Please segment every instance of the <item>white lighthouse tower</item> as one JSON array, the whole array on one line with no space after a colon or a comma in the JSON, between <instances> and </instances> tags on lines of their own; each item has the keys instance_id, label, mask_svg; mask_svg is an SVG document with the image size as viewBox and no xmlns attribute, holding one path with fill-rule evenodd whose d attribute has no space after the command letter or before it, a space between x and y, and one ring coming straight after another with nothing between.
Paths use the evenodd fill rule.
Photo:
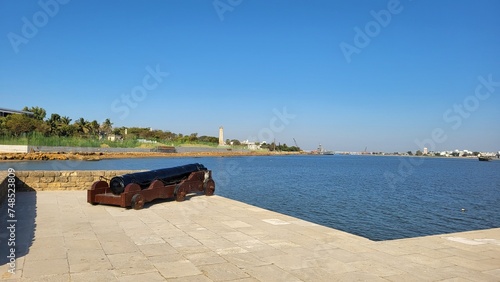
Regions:
<instances>
[{"instance_id":1,"label":"white lighthouse tower","mask_svg":"<svg viewBox=\"0 0 500 282\"><path fill-rule=\"evenodd\" d=\"M223 128L221 125L219 128L219 146L223 146L225 145L224 141L223 132Z\"/></svg>"}]
</instances>

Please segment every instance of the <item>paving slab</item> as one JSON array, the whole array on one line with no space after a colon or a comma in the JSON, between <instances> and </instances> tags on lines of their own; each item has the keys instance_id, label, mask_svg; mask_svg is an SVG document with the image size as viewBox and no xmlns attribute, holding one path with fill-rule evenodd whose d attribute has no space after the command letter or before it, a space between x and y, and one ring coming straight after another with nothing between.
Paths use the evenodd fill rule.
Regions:
<instances>
[{"instance_id":1,"label":"paving slab","mask_svg":"<svg viewBox=\"0 0 500 282\"><path fill-rule=\"evenodd\" d=\"M198 267L207 277L213 281L232 281L244 278L251 277L245 271L230 263L220 263L222 264L204 265Z\"/></svg>"},{"instance_id":2,"label":"paving slab","mask_svg":"<svg viewBox=\"0 0 500 282\"><path fill-rule=\"evenodd\" d=\"M187 254L184 255L185 259L186 258L190 261L195 265L198 266L225 263L227 262L223 257L218 254L214 252L211 251L209 252Z\"/></svg>"},{"instance_id":3,"label":"paving slab","mask_svg":"<svg viewBox=\"0 0 500 282\"><path fill-rule=\"evenodd\" d=\"M157 201L140 210L101 205L92 206L86 202L86 191L45 191L34 193L18 193L16 207L21 212L17 224L16 247L16 268L14 273L9 272L11 267L6 257L8 253L6 234L0 234L0 280L7 281L288 281L500 281L500 228L377 242L351 234L218 196L194 196L183 202ZM5 230L7 226L6 209L5 205L0 208L0 229Z\"/></svg>"},{"instance_id":4,"label":"paving slab","mask_svg":"<svg viewBox=\"0 0 500 282\"><path fill-rule=\"evenodd\" d=\"M113 269L108 257L106 255L102 249L94 249L90 248L86 249L78 248L73 249L68 249L68 261L70 268L70 273L75 273L91 271L108 270Z\"/></svg>"},{"instance_id":5,"label":"paving slab","mask_svg":"<svg viewBox=\"0 0 500 282\"><path fill-rule=\"evenodd\" d=\"M194 264L190 261L186 259L174 262L163 262L153 264L157 268L161 275L168 279L169 278L175 278L188 276L192 276L202 274L201 270Z\"/></svg>"},{"instance_id":6,"label":"paving slab","mask_svg":"<svg viewBox=\"0 0 500 282\"><path fill-rule=\"evenodd\" d=\"M82 282L90 282L88 281L97 282L118 281L118 279L111 271L107 270L103 270L101 271L90 271L86 272L72 273L70 277L72 279L69 281Z\"/></svg>"}]
</instances>

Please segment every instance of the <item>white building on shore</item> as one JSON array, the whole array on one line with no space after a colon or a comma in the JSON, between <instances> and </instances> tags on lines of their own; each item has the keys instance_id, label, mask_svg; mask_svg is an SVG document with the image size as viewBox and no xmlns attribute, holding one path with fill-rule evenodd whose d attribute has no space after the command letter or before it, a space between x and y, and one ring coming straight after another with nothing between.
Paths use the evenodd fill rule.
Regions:
<instances>
[{"instance_id":1,"label":"white building on shore","mask_svg":"<svg viewBox=\"0 0 500 282\"><path fill-rule=\"evenodd\" d=\"M247 140L245 140L240 143L243 145L247 145L247 148L250 150L256 150L260 149L260 145L257 145L256 142L251 141Z\"/></svg>"}]
</instances>

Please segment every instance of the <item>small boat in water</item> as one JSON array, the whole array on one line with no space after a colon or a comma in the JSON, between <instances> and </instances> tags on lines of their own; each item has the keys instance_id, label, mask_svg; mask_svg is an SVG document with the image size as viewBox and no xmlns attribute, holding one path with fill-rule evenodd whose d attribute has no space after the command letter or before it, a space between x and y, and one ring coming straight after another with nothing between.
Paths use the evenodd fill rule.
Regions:
<instances>
[{"instance_id":1,"label":"small boat in water","mask_svg":"<svg viewBox=\"0 0 500 282\"><path fill-rule=\"evenodd\" d=\"M491 161L492 159L492 157L486 156L478 156L478 160L481 161Z\"/></svg>"},{"instance_id":2,"label":"small boat in water","mask_svg":"<svg viewBox=\"0 0 500 282\"><path fill-rule=\"evenodd\" d=\"M317 154L326 155L335 155L335 152L333 151L324 150L322 147L322 145L320 144L317 151L319 153Z\"/></svg>"}]
</instances>

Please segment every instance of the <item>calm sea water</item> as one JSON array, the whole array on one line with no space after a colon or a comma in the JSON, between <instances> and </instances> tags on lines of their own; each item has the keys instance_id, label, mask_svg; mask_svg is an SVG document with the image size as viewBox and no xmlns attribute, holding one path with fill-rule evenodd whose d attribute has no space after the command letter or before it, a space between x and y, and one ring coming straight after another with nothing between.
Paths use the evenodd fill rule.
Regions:
<instances>
[{"instance_id":1,"label":"calm sea water","mask_svg":"<svg viewBox=\"0 0 500 282\"><path fill-rule=\"evenodd\" d=\"M199 162L212 170L216 184L216 194L229 198L296 217L375 240L385 240L490 228L500 227L500 161L480 162L475 159L415 158L366 156L288 156L217 158L161 158L106 160L95 162L67 161L14 162L0 163L0 169L6 170L9 166L20 170L154 169ZM398 176L397 181L391 181L390 174Z\"/></svg>"}]
</instances>

